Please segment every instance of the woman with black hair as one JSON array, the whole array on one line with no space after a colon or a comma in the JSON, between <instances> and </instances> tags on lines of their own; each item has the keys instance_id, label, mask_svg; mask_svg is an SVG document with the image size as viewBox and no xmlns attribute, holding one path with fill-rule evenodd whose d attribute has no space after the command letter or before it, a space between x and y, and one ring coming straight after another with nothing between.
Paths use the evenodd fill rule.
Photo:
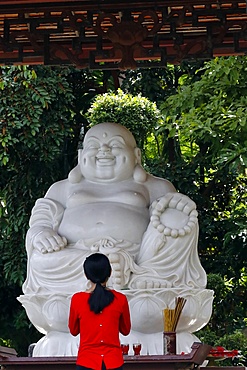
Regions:
<instances>
[{"instance_id":1,"label":"woman with black hair","mask_svg":"<svg viewBox=\"0 0 247 370\"><path fill-rule=\"evenodd\" d=\"M123 357L119 339L119 332L124 335L128 335L131 327L129 308L127 299L125 295L117 291L108 289L106 286L107 281L111 274L111 266L108 258L104 255L100 253L95 253L86 258L83 266L86 277L91 282L92 286L88 291L76 293L72 296L69 319L69 327L71 334L75 336L80 333L80 341L76 365L76 369L91 369L95 370L116 369L122 369L123 363Z\"/></svg>"}]
</instances>

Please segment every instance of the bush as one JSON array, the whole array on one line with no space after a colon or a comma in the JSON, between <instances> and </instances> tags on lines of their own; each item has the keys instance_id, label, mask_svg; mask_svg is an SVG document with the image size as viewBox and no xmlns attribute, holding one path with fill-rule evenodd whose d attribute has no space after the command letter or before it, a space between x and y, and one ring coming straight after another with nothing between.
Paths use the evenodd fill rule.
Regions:
<instances>
[{"instance_id":1,"label":"bush","mask_svg":"<svg viewBox=\"0 0 247 370\"><path fill-rule=\"evenodd\" d=\"M100 95L97 96L87 114L87 118L92 126L104 122L113 122L118 123L128 128L134 135L138 145L142 150L143 148L147 137L158 127L161 122L161 115L155 103L140 95L134 96L130 94L126 94L120 89L118 89L117 93L113 92Z\"/></svg>"}]
</instances>

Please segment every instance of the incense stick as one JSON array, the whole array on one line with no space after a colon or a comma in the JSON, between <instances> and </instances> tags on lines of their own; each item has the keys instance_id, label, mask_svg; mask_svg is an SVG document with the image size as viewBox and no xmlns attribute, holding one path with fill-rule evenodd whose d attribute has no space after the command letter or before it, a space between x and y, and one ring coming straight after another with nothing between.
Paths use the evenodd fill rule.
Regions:
<instances>
[{"instance_id":1,"label":"incense stick","mask_svg":"<svg viewBox=\"0 0 247 370\"><path fill-rule=\"evenodd\" d=\"M175 332L179 321L180 316L186 302L186 299L182 297L179 297L175 298L175 309L172 309L166 308L163 310L164 324L164 332Z\"/></svg>"}]
</instances>

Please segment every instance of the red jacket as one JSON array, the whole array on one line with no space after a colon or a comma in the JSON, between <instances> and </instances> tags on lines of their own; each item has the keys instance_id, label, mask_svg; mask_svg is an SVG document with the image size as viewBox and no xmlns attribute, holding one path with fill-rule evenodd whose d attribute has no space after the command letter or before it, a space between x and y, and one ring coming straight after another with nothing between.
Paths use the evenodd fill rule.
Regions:
<instances>
[{"instance_id":1,"label":"red jacket","mask_svg":"<svg viewBox=\"0 0 247 370\"><path fill-rule=\"evenodd\" d=\"M91 368L95 370L101 370L102 360L104 361L107 369L111 369L119 367L123 365L123 355L120 347L119 332L124 335L128 335L131 327L128 301L125 295L114 290L112 290L115 297L113 301L109 306L105 307L101 313L97 314L91 311L88 302L90 293L84 292L80 292L73 295L71 302L69 320L69 327L71 334L75 336L80 333L80 342L76 364L79 365Z\"/></svg>"}]
</instances>

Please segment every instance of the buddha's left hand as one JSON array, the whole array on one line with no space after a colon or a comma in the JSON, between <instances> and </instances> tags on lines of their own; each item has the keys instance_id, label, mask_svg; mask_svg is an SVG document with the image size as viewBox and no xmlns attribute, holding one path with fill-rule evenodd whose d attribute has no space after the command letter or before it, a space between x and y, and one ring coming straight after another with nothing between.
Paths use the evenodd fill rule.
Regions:
<instances>
[{"instance_id":1,"label":"buddha's left hand","mask_svg":"<svg viewBox=\"0 0 247 370\"><path fill-rule=\"evenodd\" d=\"M179 193L168 193L157 201L153 202L151 212L151 221L153 225L159 232L164 233L165 236L170 236L174 238L188 234L190 234L191 230L194 228L198 221L197 217L198 213L196 210L196 204L188 197L183 194Z\"/></svg>"}]
</instances>

